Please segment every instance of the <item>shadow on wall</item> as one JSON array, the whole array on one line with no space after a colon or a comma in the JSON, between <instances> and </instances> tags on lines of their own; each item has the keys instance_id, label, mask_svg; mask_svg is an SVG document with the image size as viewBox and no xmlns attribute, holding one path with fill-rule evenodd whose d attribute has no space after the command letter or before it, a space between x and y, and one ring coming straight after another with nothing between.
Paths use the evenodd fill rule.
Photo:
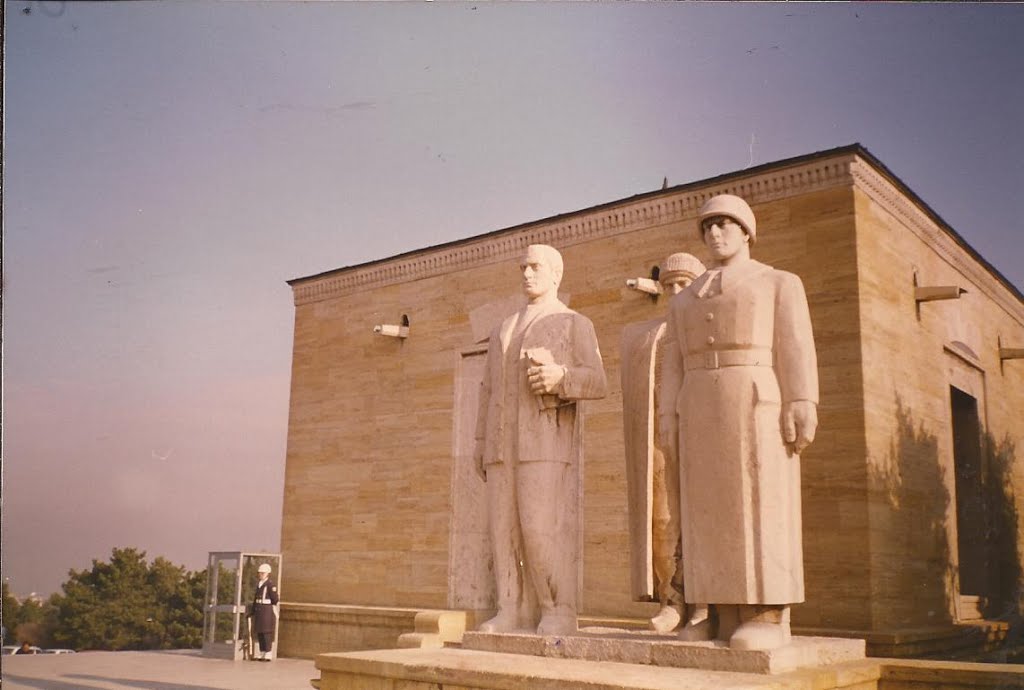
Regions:
<instances>
[{"instance_id":1,"label":"shadow on wall","mask_svg":"<svg viewBox=\"0 0 1024 690\"><path fill-rule=\"evenodd\" d=\"M1021 636L1022 604L1024 589L1020 547L1018 540L1019 517L1016 502L1016 493L1012 480L1012 470L1015 460L1015 445L1007 434L1000 442L987 432L982 439L983 465L981 488L984 504L984 519L987 562L986 569L989 574L987 591L980 599L980 609L985 618L991 620L1004 620L1015 624L1016 635Z\"/></svg>"},{"instance_id":2,"label":"shadow on wall","mask_svg":"<svg viewBox=\"0 0 1024 690\"><path fill-rule=\"evenodd\" d=\"M887 515L877 517L886 528L888 559L880 564L884 586L879 592L884 600L885 609L892 618L885 625L895 627L952 624L953 598L955 573L952 563L948 534L951 497L939 459L938 438L925 429L923 423L915 424L911 411L896 394L895 403L896 430L890 444L888 456L883 464L869 466L869 486L873 495L886 497ZM913 596L907 597L907 583L913 583Z\"/></svg>"},{"instance_id":3,"label":"shadow on wall","mask_svg":"<svg viewBox=\"0 0 1024 690\"><path fill-rule=\"evenodd\" d=\"M938 626L952 624L961 593L977 595L979 612L985 620L1007 622L1011 626L997 648L988 647L988 654L1020 654L1024 646L1024 567L1019 539L1020 519L1012 473L1016 458L1015 444L1008 435L999 441L976 426L954 439L956 457L940 458L938 436L929 432L897 394L895 398L895 430L885 462L869 467L869 483L873 496L884 497L881 508L872 517L872 529L885 535L885 559L877 561L875 578L885 627ZM954 518L957 522L960 545L950 542ZM965 437L975 448L963 458ZM958 549L959 568L954 567L953 548ZM957 496L952 496L949 486L957 485ZM958 476L946 478L947 471Z\"/></svg>"}]
</instances>

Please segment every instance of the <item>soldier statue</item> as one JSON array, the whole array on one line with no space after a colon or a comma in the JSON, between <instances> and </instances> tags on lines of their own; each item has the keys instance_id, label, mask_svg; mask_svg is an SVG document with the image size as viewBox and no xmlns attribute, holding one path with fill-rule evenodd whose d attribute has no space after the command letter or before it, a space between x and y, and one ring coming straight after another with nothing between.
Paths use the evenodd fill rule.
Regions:
<instances>
[{"instance_id":1,"label":"soldier statue","mask_svg":"<svg viewBox=\"0 0 1024 690\"><path fill-rule=\"evenodd\" d=\"M672 300L669 310L659 412L664 445L678 441L684 590L686 600L711 604L717 616L694 615L679 633L683 639L720 639L737 649L772 649L790 641L790 605L804 600L800 487L800 452L813 441L817 423L818 381L815 349L804 287L798 277L753 260L749 252L757 237L755 214L742 198L725 194L710 198L699 211L699 230L711 257L710 269Z\"/></svg>"}]
</instances>

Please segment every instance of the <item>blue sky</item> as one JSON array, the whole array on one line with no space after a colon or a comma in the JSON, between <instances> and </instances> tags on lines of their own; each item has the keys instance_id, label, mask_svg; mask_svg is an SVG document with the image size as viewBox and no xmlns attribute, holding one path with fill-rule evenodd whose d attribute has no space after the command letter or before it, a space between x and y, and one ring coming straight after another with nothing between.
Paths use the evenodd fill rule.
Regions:
<instances>
[{"instance_id":1,"label":"blue sky","mask_svg":"<svg viewBox=\"0 0 1024 690\"><path fill-rule=\"evenodd\" d=\"M20 593L56 591L70 568L84 568L116 546L136 546L198 569L209 550L279 549L293 310L287 280L534 220L675 184L855 142L865 145L1020 289L1024 287L1023 196L1024 5L906 4L385 3L197 2L74 3L6 2L3 349L4 575Z\"/></svg>"}]
</instances>

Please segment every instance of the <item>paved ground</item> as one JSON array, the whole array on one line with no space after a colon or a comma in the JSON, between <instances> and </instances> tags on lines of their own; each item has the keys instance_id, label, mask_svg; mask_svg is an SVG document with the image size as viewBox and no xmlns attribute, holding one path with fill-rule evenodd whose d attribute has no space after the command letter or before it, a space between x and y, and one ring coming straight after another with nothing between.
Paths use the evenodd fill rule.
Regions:
<instances>
[{"instance_id":1,"label":"paved ground","mask_svg":"<svg viewBox=\"0 0 1024 690\"><path fill-rule=\"evenodd\" d=\"M269 663L246 661L235 662L201 657L198 650L163 652L85 652L63 655L3 655L0 670L3 690L312 690L309 680L320 676L312 660L276 659Z\"/></svg>"}]
</instances>

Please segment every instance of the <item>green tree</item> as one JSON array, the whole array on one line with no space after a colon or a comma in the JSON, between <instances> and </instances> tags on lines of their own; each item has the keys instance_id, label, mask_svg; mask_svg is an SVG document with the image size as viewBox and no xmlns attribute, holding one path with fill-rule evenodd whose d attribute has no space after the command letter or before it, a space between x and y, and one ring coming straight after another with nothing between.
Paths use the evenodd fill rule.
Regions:
<instances>
[{"instance_id":1,"label":"green tree","mask_svg":"<svg viewBox=\"0 0 1024 690\"><path fill-rule=\"evenodd\" d=\"M44 603L34 599L26 599L19 607L17 615L17 623L14 633L17 643L26 642L43 647L51 646L52 638L52 632L55 626L55 612L50 601Z\"/></svg>"},{"instance_id":2,"label":"green tree","mask_svg":"<svg viewBox=\"0 0 1024 690\"><path fill-rule=\"evenodd\" d=\"M3 645L14 644L15 639L14 634L14 630L17 625L17 617L20 606L18 601L13 595L6 580L2 584L2 612L0 616L4 632Z\"/></svg>"},{"instance_id":3,"label":"green tree","mask_svg":"<svg viewBox=\"0 0 1024 690\"><path fill-rule=\"evenodd\" d=\"M205 579L203 573L192 573L159 557L149 564L145 552L132 548L114 548L109 562L94 560L90 570L70 571L69 578L62 586L63 593L53 596L56 620L53 637L56 644L77 649L129 650L197 647L201 645L203 595Z\"/></svg>"}]
</instances>

